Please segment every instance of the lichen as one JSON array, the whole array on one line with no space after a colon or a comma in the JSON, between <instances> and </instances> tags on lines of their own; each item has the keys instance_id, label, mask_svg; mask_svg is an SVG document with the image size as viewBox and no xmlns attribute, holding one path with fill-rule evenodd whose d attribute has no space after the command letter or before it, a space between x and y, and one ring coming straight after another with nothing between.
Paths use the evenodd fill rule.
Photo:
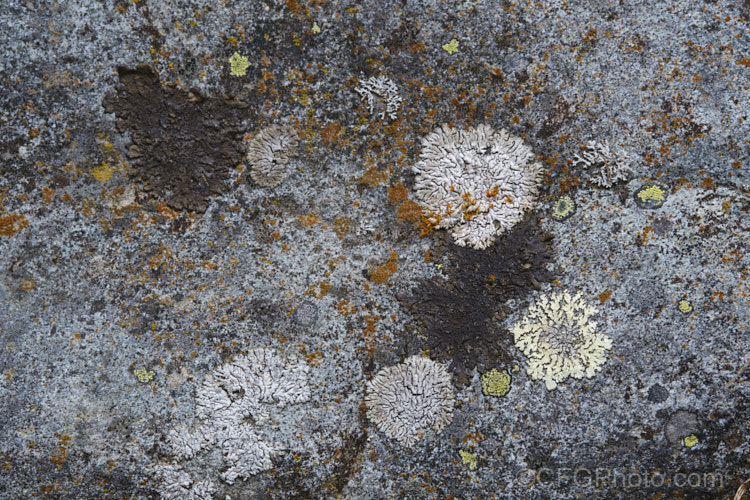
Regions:
<instances>
[{"instance_id":1,"label":"lichen","mask_svg":"<svg viewBox=\"0 0 750 500\"><path fill-rule=\"evenodd\" d=\"M397 116L397 112L401 105L402 99L398 92L398 88L392 80L384 76L372 77L365 80L361 80L355 90L365 101L371 116L377 116L381 119L389 118L393 121Z\"/></svg>"},{"instance_id":2,"label":"lichen","mask_svg":"<svg viewBox=\"0 0 750 500\"><path fill-rule=\"evenodd\" d=\"M596 331L597 324L589 319L597 312L597 307L586 304L580 292L573 296L566 290L542 296L537 302L530 306L525 317L514 325L510 330L514 335L515 345L528 359L527 373L532 380L544 380L547 390L554 390L560 382L569 377L577 379L592 378L606 360L604 353L613 346L610 338Z\"/></svg>"},{"instance_id":3,"label":"lichen","mask_svg":"<svg viewBox=\"0 0 750 500\"><path fill-rule=\"evenodd\" d=\"M442 365L427 358L418 356L411 356L400 364L382 369L367 384L367 392L365 400L369 418L382 432L406 446L412 446L429 428L438 433L452 420L455 397L449 373Z\"/></svg>"},{"instance_id":4,"label":"lichen","mask_svg":"<svg viewBox=\"0 0 750 500\"><path fill-rule=\"evenodd\" d=\"M693 307L690 301L686 299L683 299L678 302L678 309L684 314L688 314L692 312L693 311Z\"/></svg>"},{"instance_id":5,"label":"lichen","mask_svg":"<svg viewBox=\"0 0 750 500\"><path fill-rule=\"evenodd\" d=\"M650 182L641 186L634 194L634 201L640 208L649 209L656 209L661 207L665 201L667 196L667 192L666 188L658 184Z\"/></svg>"},{"instance_id":6,"label":"lichen","mask_svg":"<svg viewBox=\"0 0 750 500\"><path fill-rule=\"evenodd\" d=\"M449 43L443 45L442 47L444 50L448 52L448 54L452 55L458 52L459 43L456 39L452 39Z\"/></svg>"},{"instance_id":7,"label":"lichen","mask_svg":"<svg viewBox=\"0 0 750 500\"><path fill-rule=\"evenodd\" d=\"M0 236L9 237L14 235L23 229L28 227L29 223L27 219L24 215L16 214L7 214L9 215L0 216Z\"/></svg>"},{"instance_id":8,"label":"lichen","mask_svg":"<svg viewBox=\"0 0 750 500\"><path fill-rule=\"evenodd\" d=\"M266 405L273 404L280 406L308 401L311 396L307 381L309 366L302 361L284 356L271 349L257 348L243 356L239 356L232 362L223 365L207 376L197 391L196 413L198 420L197 426L180 426L169 431L168 440L172 453L182 459L191 458L205 448L217 446L222 449L228 468L221 476L224 481L231 484L239 477L248 477L273 466L271 459L285 448L283 444L265 441L258 431L260 426L269 423L270 414Z\"/></svg>"},{"instance_id":9,"label":"lichen","mask_svg":"<svg viewBox=\"0 0 750 500\"><path fill-rule=\"evenodd\" d=\"M465 450L459 450L459 454L461 457L463 464L467 464L470 470L474 470L478 467L477 453L471 453Z\"/></svg>"},{"instance_id":10,"label":"lichen","mask_svg":"<svg viewBox=\"0 0 750 500\"><path fill-rule=\"evenodd\" d=\"M133 373L136 377L141 383L147 383L151 381L155 376L155 372L142 368L140 369L135 369Z\"/></svg>"},{"instance_id":11,"label":"lichen","mask_svg":"<svg viewBox=\"0 0 750 500\"><path fill-rule=\"evenodd\" d=\"M481 376L483 394L490 396L500 397L505 395L509 392L511 384L511 377L507 370L502 370L492 369Z\"/></svg>"},{"instance_id":12,"label":"lichen","mask_svg":"<svg viewBox=\"0 0 750 500\"><path fill-rule=\"evenodd\" d=\"M286 125L272 125L261 130L248 142L246 158L250 166L250 177L257 185L265 187L274 187L279 185L288 177L289 173L286 167L292 157L298 155L299 136L293 127Z\"/></svg>"},{"instance_id":13,"label":"lichen","mask_svg":"<svg viewBox=\"0 0 750 500\"><path fill-rule=\"evenodd\" d=\"M562 222L570 218L576 211L577 206L573 198L567 195L563 195L555 201L552 207L551 216L552 219L558 222Z\"/></svg>"},{"instance_id":14,"label":"lichen","mask_svg":"<svg viewBox=\"0 0 750 500\"><path fill-rule=\"evenodd\" d=\"M424 208L426 216L435 227L448 229L458 245L484 249L492 245L498 236L516 225L533 205L542 168L540 164L535 162L531 150L522 140L503 129L497 132L485 124L463 131L444 125L424 138L419 162L414 166L416 193Z\"/></svg>"},{"instance_id":15,"label":"lichen","mask_svg":"<svg viewBox=\"0 0 750 500\"><path fill-rule=\"evenodd\" d=\"M629 159L626 154L620 151L614 152L606 141L602 143L594 141L588 141L580 156L575 154L573 162L576 166L581 165L587 169L589 173L589 181L601 187L609 188L616 182L627 179L627 173L632 170L629 164Z\"/></svg>"},{"instance_id":16,"label":"lichen","mask_svg":"<svg viewBox=\"0 0 750 500\"><path fill-rule=\"evenodd\" d=\"M246 74L249 63L248 59L237 52L235 52L229 59L231 75L239 77Z\"/></svg>"}]
</instances>

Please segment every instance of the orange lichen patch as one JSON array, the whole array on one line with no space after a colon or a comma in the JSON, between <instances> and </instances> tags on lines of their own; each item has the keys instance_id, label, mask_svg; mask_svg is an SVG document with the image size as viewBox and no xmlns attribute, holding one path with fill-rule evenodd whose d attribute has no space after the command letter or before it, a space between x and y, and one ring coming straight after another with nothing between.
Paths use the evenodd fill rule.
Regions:
<instances>
[{"instance_id":1,"label":"orange lichen patch","mask_svg":"<svg viewBox=\"0 0 750 500\"><path fill-rule=\"evenodd\" d=\"M326 281L327 280L323 280L317 285L311 285L305 292L306 295L310 295L316 298L321 298L325 296L330 292L331 286L330 282Z\"/></svg>"},{"instance_id":2,"label":"orange lichen patch","mask_svg":"<svg viewBox=\"0 0 750 500\"><path fill-rule=\"evenodd\" d=\"M486 195L489 199L489 197L493 197L497 195L499 191L499 186L494 186L493 189L487 191Z\"/></svg>"},{"instance_id":3,"label":"orange lichen patch","mask_svg":"<svg viewBox=\"0 0 750 500\"><path fill-rule=\"evenodd\" d=\"M354 223L352 219L348 217L343 216L335 219L334 222L333 230L337 235L341 239L352 230Z\"/></svg>"},{"instance_id":4,"label":"orange lichen patch","mask_svg":"<svg viewBox=\"0 0 750 500\"><path fill-rule=\"evenodd\" d=\"M274 239L277 240L278 240L281 238L281 234L279 230L272 232L270 236Z\"/></svg>"},{"instance_id":5,"label":"orange lichen patch","mask_svg":"<svg viewBox=\"0 0 750 500\"><path fill-rule=\"evenodd\" d=\"M220 266L218 264L205 260L199 264L199 265L206 270L212 271L218 269Z\"/></svg>"},{"instance_id":6,"label":"orange lichen patch","mask_svg":"<svg viewBox=\"0 0 750 500\"><path fill-rule=\"evenodd\" d=\"M429 249L425 252L424 257L424 262L431 262L433 253L432 249Z\"/></svg>"},{"instance_id":7,"label":"orange lichen patch","mask_svg":"<svg viewBox=\"0 0 750 500\"><path fill-rule=\"evenodd\" d=\"M715 184L712 178L708 177L704 177L702 180L700 185L705 189L711 189L715 188Z\"/></svg>"},{"instance_id":8,"label":"orange lichen patch","mask_svg":"<svg viewBox=\"0 0 750 500\"><path fill-rule=\"evenodd\" d=\"M28 227L29 223L27 219L24 215L14 214L8 214L10 215L0 216L0 236L12 236L23 229Z\"/></svg>"},{"instance_id":9,"label":"orange lichen patch","mask_svg":"<svg viewBox=\"0 0 750 500\"><path fill-rule=\"evenodd\" d=\"M375 166L371 166L373 167L368 168L362 176L357 179L360 182L373 186L377 186L387 181L390 173L386 171L379 171Z\"/></svg>"},{"instance_id":10,"label":"orange lichen patch","mask_svg":"<svg viewBox=\"0 0 750 500\"><path fill-rule=\"evenodd\" d=\"M161 202L156 205L157 210L161 216L168 220L172 220L177 218L178 214L177 212L167 206L167 202Z\"/></svg>"},{"instance_id":11,"label":"orange lichen patch","mask_svg":"<svg viewBox=\"0 0 750 500\"><path fill-rule=\"evenodd\" d=\"M416 226L422 226L423 217L422 216L422 207L415 202L407 199L397 208L397 217L400 219L412 222Z\"/></svg>"},{"instance_id":12,"label":"orange lichen patch","mask_svg":"<svg viewBox=\"0 0 750 500\"><path fill-rule=\"evenodd\" d=\"M381 317L377 316L368 315L365 316L366 326L363 331L362 336L365 341L366 349L371 350L375 347L376 326L377 322L381 320Z\"/></svg>"},{"instance_id":13,"label":"orange lichen patch","mask_svg":"<svg viewBox=\"0 0 750 500\"><path fill-rule=\"evenodd\" d=\"M738 65L742 65L746 67L750 67L750 57L746 57L736 61L737 66Z\"/></svg>"},{"instance_id":14,"label":"orange lichen patch","mask_svg":"<svg viewBox=\"0 0 750 500\"><path fill-rule=\"evenodd\" d=\"M48 203L52 201L56 191L48 186L45 186L42 190L42 200L47 203Z\"/></svg>"},{"instance_id":15,"label":"orange lichen patch","mask_svg":"<svg viewBox=\"0 0 750 500\"><path fill-rule=\"evenodd\" d=\"M599 300L602 304L608 300L611 296L612 292L612 290L607 290L598 295Z\"/></svg>"},{"instance_id":16,"label":"orange lichen patch","mask_svg":"<svg viewBox=\"0 0 750 500\"><path fill-rule=\"evenodd\" d=\"M337 309L341 315L346 316L356 313L356 308L350 305L348 300L342 299L337 305Z\"/></svg>"},{"instance_id":17,"label":"orange lichen patch","mask_svg":"<svg viewBox=\"0 0 750 500\"><path fill-rule=\"evenodd\" d=\"M297 217L300 222L302 223L303 227L310 227L316 224L321 221L321 218L317 216L310 212L309 214Z\"/></svg>"},{"instance_id":18,"label":"orange lichen patch","mask_svg":"<svg viewBox=\"0 0 750 500\"><path fill-rule=\"evenodd\" d=\"M24 281L19 284L19 288L26 291L31 290L34 288L34 282L30 280L26 280L28 281Z\"/></svg>"},{"instance_id":19,"label":"orange lichen patch","mask_svg":"<svg viewBox=\"0 0 750 500\"><path fill-rule=\"evenodd\" d=\"M387 282L391 275L398 271L397 259L397 255L392 251L391 257L382 265L373 270L370 277L370 281L379 284L383 284Z\"/></svg>"},{"instance_id":20,"label":"orange lichen patch","mask_svg":"<svg viewBox=\"0 0 750 500\"><path fill-rule=\"evenodd\" d=\"M326 126L326 127L321 130L321 138L325 144L332 144L336 143L341 135L342 126L336 122Z\"/></svg>"},{"instance_id":21,"label":"orange lichen patch","mask_svg":"<svg viewBox=\"0 0 750 500\"><path fill-rule=\"evenodd\" d=\"M391 203L396 204L403 202L408 196L408 191L401 182L397 182L388 192L388 197Z\"/></svg>"}]
</instances>

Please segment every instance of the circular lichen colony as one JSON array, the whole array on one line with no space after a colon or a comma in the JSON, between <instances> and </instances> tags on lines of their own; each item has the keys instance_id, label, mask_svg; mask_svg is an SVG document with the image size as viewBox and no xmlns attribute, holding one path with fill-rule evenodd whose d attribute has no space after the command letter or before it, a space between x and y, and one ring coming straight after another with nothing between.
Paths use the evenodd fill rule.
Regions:
<instances>
[{"instance_id":1,"label":"circular lichen colony","mask_svg":"<svg viewBox=\"0 0 750 500\"><path fill-rule=\"evenodd\" d=\"M575 202L569 195L563 195L555 201L552 207L551 215L552 219L558 222L562 222L570 218L576 211L577 207Z\"/></svg>"},{"instance_id":2,"label":"circular lichen colony","mask_svg":"<svg viewBox=\"0 0 750 500\"><path fill-rule=\"evenodd\" d=\"M605 335L596 332L597 323L589 319L598 311L595 307L585 303L580 292L573 296L566 291L543 296L529 308L526 316L511 328L516 346L528 358L529 364L527 371L532 380L544 380L547 390L554 390L560 382L569 377L580 379L584 377L591 378L606 360L604 354L612 345L611 339Z\"/></svg>"},{"instance_id":3,"label":"circular lichen colony","mask_svg":"<svg viewBox=\"0 0 750 500\"><path fill-rule=\"evenodd\" d=\"M460 130L444 125L424 138L419 162L413 168L416 174L415 187L417 197L421 200L425 215L431 224L438 228L448 229L458 245L484 249L492 245L498 236L518 223L533 204L541 171L541 165L535 161L531 150L522 140L503 129L498 132L486 125Z\"/></svg>"},{"instance_id":4,"label":"circular lichen colony","mask_svg":"<svg viewBox=\"0 0 750 500\"><path fill-rule=\"evenodd\" d=\"M667 189L657 183L649 182L640 187L634 194L633 198L637 206L644 209L657 209L661 207L667 198Z\"/></svg>"},{"instance_id":5,"label":"circular lichen colony","mask_svg":"<svg viewBox=\"0 0 750 500\"><path fill-rule=\"evenodd\" d=\"M250 176L254 183L263 187L274 187L279 185L288 177L289 173L286 167L292 157L298 155L298 147L299 137L295 129L288 125L280 126L276 124L261 130L248 142L246 158L250 166Z\"/></svg>"},{"instance_id":6,"label":"circular lichen colony","mask_svg":"<svg viewBox=\"0 0 750 500\"><path fill-rule=\"evenodd\" d=\"M451 421L455 399L450 376L444 366L427 358L413 355L400 364L382 369L367 385L367 394L365 400L369 418L382 432L406 446L411 446L430 428L439 433Z\"/></svg>"}]
</instances>

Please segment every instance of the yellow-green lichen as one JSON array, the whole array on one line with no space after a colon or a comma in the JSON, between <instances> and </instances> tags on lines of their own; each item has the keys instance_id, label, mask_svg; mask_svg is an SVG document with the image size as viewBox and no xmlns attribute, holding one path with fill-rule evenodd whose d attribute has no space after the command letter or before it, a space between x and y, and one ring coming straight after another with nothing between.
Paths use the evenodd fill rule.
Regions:
<instances>
[{"instance_id":1,"label":"yellow-green lichen","mask_svg":"<svg viewBox=\"0 0 750 500\"><path fill-rule=\"evenodd\" d=\"M693 307L690 301L686 299L683 299L678 302L678 308L682 313L687 314L691 313L693 311Z\"/></svg>"},{"instance_id":2,"label":"yellow-green lichen","mask_svg":"<svg viewBox=\"0 0 750 500\"><path fill-rule=\"evenodd\" d=\"M462 463L468 465L470 470L475 470L478 464L477 457L477 453L471 453L467 451L463 450L459 450L459 453L462 459Z\"/></svg>"},{"instance_id":3,"label":"yellow-green lichen","mask_svg":"<svg viewBox=\"0 0 750 500\"><path fill-rule=\"evenodd\" d=\"M557 199L553 205L551 215L552 219L558 222L561 222L571 217L576 212L576 203L570 196L564 195Z\"/></svg>"},{"instance_id":4,"label":"yellow-green lichen","mask_svg":"<svg viewBox=\"0 0 750 500\"><path fill-rule=\"evenodd\" d=\"M452 39L449 43L442 46L442 48L448 52L451 55L458 52L458 49L459 43L456 39Z\"/></svg>"},{"instance_id":5,"label":"yellow-green lichen","mask_svg":"<svg viewBox=\"0 0 750 500\"><path fill-rule=\"evenodd\" d=\"M105 162L104 162L98 167L93 168L89 171L95 179L100 182L104 183L108 181L112 178L114 170Z\"/></svg>"},{"instance_id":6,"label":"yellow-green lichen","mask_svg":"<svg viewBox=\"0 0 750 500\"><path fill-rule=\"evenodd\" d=\"M634 200L640 208L651 209L661 208L667 196L667 189L658 184L649 182L643 185L634 193Z\"/></svg>"},{"instance_id":7,"label":"yellow-green lichen","mask_svg":"<svg viewBox=\"0 0 750 500\"><path fill-rule=\"evenodd\" d=\"M484 395L500 397L505 395L509 392L511 384L511 377L507 370L502 370L492 369L492 370L482 375L482 390Z\"/></svg>"},{"instance_id":8,"label":"yellow-green lichen","mask_svg":"<svg viewBox=\"0 0 750 500\"><path fill-rule=\"evenodd\" d=\"M693 434L691 434L691 435L684 438L684 442L685 446L689 448L695 446L699 441L698 437Z\"/></svg>"},{"instance_id":9,"label":"yellow-green lichen","mask_svg":"<svg viewBox=\"0 0 750 500\"><path fill-rule=\"evenodd\" d=\"M140 369L135 369L133 373L136 377L141 383L147 383L151 381L155 376L155 372L142 368Z\"/></svg>"},{"instance_id":10,"label":"yellow-green lichen","mask_svg":"<svg viewBox=\"0 0 750 500\"><path fill-rule=\"evenodd\" d=\"M249 63L248 59L237 52L235 52L229 60L230 66L230 71L232 76L238 76L236 77L245 76Z\"/></svg>"},{"instance_id":11,"label":"yellow-green lichen","mask_svg":"<svg viewBox=\"0 0 750 500\"><path fill-rule=\"evenodd\" d=\"M311 30L313 34L318 34L321 32L321 28L319 27L317 23L314 22L312 27Z\"/></svg>"}]
</instances>

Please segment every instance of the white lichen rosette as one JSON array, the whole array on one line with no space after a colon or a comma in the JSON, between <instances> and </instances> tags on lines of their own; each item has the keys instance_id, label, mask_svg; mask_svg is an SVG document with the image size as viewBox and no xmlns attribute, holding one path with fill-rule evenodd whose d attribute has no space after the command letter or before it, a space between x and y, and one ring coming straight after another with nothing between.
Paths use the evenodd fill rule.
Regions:
<instances>
[{"instance_id":1,"label":"white lichen rosette","mask_svg":"<svg viewBox=\"0 0 750 500\"><path fill-rule=\"evenodd\" d=\"M196 425L183 425L171 430L168 435L168 443L172 454L182 461L193 457L205 449L218 447L222 449L225 461L229 466L220 477L230 485L238 478L246 478L273 467L272 458L285 449L284 443L264 439L263 432L270 424L269 406L282 407L310 400L310 390L308 384L309 366L303 360L285 355L273 349L255 348L218 368L207 376L197 390L196 412L197 420Z\"/></svg>"},{"instance_id":2,"label":"white lichen rosette","mask_svg":"<svg viewBox=\"0 0 750 500\"><path fill-rule=\"evenodd\" d=\"M411 446L430 429L438 433L451 422L455 403L455 397L450 375L444 366L425 357L411 356L402 363L381 370L368 382L365 402L369 419L390 438L395 439L405 446Z\"/></svg>"},{"instance_id":3,"label":"white lichen rosette","mask_svg":"<svg viewBox=\"0 0 750 500\"><path fill-rule=\"evenodd\" d=\"M589 319L597 312L597 308L585 302L580 292L573 296L566 290L543 296L527 310L527 315L510 329L514 336L515 345L528 359L527 373L532 380L544 380L547 390L553 390L564 380L569 377L577 379L592 378L606 360L605 351L611 349L613 343L609 337L596 331L597 323Z\"/></svg>"},{"instance_id":4,"label":"white lichen rosette","mask_svg":"<svg viewBox=\"0 0 750 500\"><path fill-rule=\"evenodd\" d=\"M294 128L289 125L272 125L261 130L247 142L246 160L250 168L249 174L254 183L263 187L274 187L279 185L288 177L289 173L287 166L291 158L297 156L298 152L299 136Z\"/></svg>"},{"instance_id":5,"label":"white lichen rosette","mask_svg":"<svg viewBox=\"0 0 750 500\"><path fill-rule=\"evenodd\" d=\"M511 228L521 220L526 210L533 206L542 170L541 164L535 162L533 152L522 140L503 129L498 132L486 125L464 130L453 128L445 124L424 138L419 162L412 168L416 174L415 186L416 194L422 205L427 218L434 227L448 229L458 245L484 249L492 245L498 236Z\"/></svg>"}]
</instances>

